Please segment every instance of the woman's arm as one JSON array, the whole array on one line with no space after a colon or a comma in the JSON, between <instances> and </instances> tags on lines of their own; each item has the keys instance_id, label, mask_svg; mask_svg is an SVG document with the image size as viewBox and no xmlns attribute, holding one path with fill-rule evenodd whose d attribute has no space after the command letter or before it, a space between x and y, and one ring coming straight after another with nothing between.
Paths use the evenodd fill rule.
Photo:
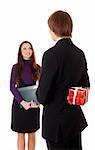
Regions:
<instances>
[{"instance_id":1,"label":"woman's arm","mask_svg":"<svg viewBox=\"0 0 95 150\"><path fill-rule=\"evenodd\" d=\"M19 104L20 103L24 100L23 99L22 97L15 86L16 85L15 80L15 67L13 66L12 68L10 80L10 90Z\"/></svg>"}]
</instances>

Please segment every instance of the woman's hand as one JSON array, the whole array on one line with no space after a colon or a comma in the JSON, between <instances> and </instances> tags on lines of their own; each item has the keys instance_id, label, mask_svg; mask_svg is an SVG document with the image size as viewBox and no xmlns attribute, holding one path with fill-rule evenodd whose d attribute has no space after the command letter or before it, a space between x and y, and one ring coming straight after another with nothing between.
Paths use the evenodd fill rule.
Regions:
<instances>
[{"instance_id":1,"label":"woman's hand","mask_svg":"<svg viewBox=\"0 0 95 150\"><path fill-rule=\"evenodd\" d=\"M29 110L27 109L31 108L31 102L27 102L23 100L20 104L22 105L25 110Z\"/></svg>"},{"instance_id":2,"label":"woman's hand","mask_svg":"<svg viewBox=\"0 0 95 150\"><path fill-rule=\"evenodd\" d=\"M38 108L40 106L35 103L35 102L31 101L31 108Z\"/></svg>"}]
</instances>

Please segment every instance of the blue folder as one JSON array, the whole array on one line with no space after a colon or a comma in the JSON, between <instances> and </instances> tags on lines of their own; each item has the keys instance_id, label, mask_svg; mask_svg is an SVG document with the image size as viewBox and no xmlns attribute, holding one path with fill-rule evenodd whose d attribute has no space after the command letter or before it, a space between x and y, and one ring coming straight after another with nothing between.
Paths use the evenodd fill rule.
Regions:
<instances>
[{"instance_id":1,"label":"blue folder","mask_svg":"<svg viewBox=\"0 0 95 150\"><path fill-rule=\"evenodd\" d=\"M34 86L29 86L17 88L20 93L20 94L23 98L24 100L28 102L32 101L39 105L39 103L36 96L36 91L38 86L36 85L32 85Z\"/></svg>"}]
</instances>

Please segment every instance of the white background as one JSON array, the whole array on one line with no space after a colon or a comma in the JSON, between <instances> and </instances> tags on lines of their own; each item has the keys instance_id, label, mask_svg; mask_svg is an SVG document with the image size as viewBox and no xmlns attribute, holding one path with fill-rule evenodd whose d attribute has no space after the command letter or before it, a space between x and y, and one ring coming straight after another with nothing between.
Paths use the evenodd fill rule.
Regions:
<instances>
[{"instance_id":1,"label":"white background","mask_svg":"<svg viewBox=\"0 0 95 150\"><path fill-rule=\"evenodd\" d=\"M11 119L11 108L13 96L10 92L9 85L10 75L12 64L16 63L17 57L18 48L20 44L23 40L29 40L33 45L36 55L37 63L41 64L41 59L44 51L46 50L54 44L52 41L48 32L47 19L54 11L59 10L67 11L71 16L74 22L73 37L72 39L74 43L84 51L88 64L88 71L90 78L91 84L91 88L89 96L89 101L83 108L84 113L87 119L89 126L84 130L82 135L83 139L83 150L94 150L95 148L95 93L95 66L94 40L95 28L94 30L95 25L94 16L95 11L94 8L94 0L56 0L34 0L36 1L28 0L0 0L0 150L17 150L17 134L10 129ZM36 150L45 150L47 149L44 141L41 136L41 129L37 131L36 140Z\"/></svg>"}]
</instances>

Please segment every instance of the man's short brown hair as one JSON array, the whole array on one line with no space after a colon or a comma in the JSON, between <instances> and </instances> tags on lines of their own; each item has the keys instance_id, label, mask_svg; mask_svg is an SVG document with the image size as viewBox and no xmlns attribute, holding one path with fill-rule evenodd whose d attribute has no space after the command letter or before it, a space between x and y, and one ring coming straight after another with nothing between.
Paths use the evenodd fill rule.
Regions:
<instances>
[{"instance_id":1,"label":"man's short brown hair","mask_svg":"<svg viewBox=\"0 0 95 150\"><path fill-rule=\"evenodd\" d=\"M49 17L48 22L49 27L56 35L60 37L65 36L71 36L72 32L73 24L71 16L66 12L62 11L57 11L55 12Z\"/></svg>"}]
</instances>

